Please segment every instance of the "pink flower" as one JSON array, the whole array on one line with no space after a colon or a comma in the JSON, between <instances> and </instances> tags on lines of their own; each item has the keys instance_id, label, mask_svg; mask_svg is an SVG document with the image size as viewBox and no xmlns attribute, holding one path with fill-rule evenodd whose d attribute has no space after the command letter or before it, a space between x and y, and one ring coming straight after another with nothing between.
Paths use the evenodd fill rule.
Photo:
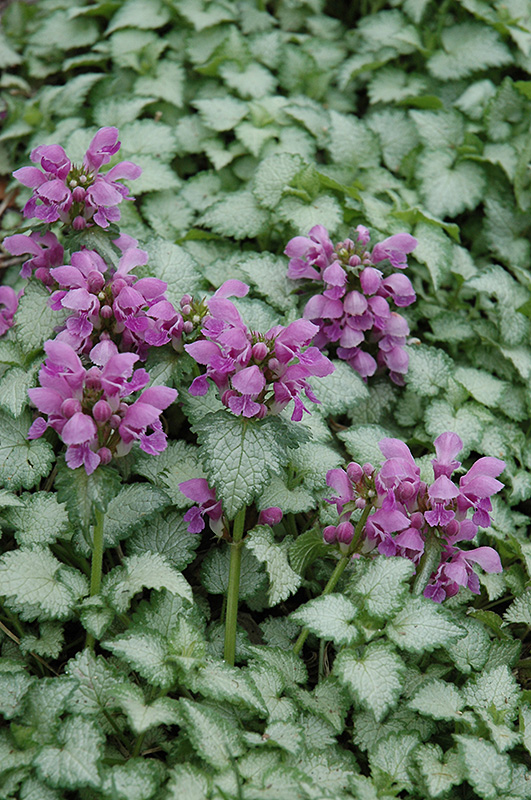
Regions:
<instances>
[{"instance_id":1,"label":"pink flower","mask_svg":"<svg viewBox=\"0 0 531 800\"><path fill-rule=\"evenodd\" d=\"M144 388L150 379L148 373L142 369L133 370L139 356L131 353L119 353L114 342L105 347L97 345L91 353L101 365L85 368L70 344L57 340L49 340L45 345L47 358L39 373L39 386L28 391L32 403L48 418L38 417L28 431L28 439L40 438L48 427L53 428L67 446L66 462L73 469L83 465L89 475L102 463L108 463L113 454L123 455L131 449L134 440L138 440L141 448L151 454L159 454L166 446L166 437L158 416L176 399L177 391L162 385L146 389L134 403L124 402L131 394Z\"/></svg>"},{"instance_id":2,"label":"pink flower","mask_svg":"<svg viewBox=\"0 0 531 800\"><path fill-rule=\"evenodd\" d=\"M30 159L41 167L24 167L15 171L12 175L24 185L33 189L33 193L23 210L25 217L35 217L47 223L59 221L72 225L76 231L95 224L103 228L120 219L119 205L123 199L131 199L128 190L120 181L124 179L130 180L138 178L141 173L140 168L128 161L120 162L104 174L99 172L101 166L108 163L111 157L118 151L120 144L117 140L118 132L116 128L101 128L96 134L90 144L81 166L72 165L63 148L58 145L40 145L31 152Z\"/></svg>"},{"instance_id":3,"label":"pink flower","mask_svg":"<svg viewBox=\"0 0 531 800\"><path fill-rule=\"evenodd\" d=\"M3 241L3 246L14 256L26 254L33 256L22 265L20 275L24 278L29 278L34 270L37 278L47 285L51 285L54 281L49 277L51 268L62 263L64 252L63 248L53 233L49 232L42 234L34 232L27 236L20 234L16 234L6 237Z\"/></svg>"},{"instance_id":4,"label":"pink flower","mask_svg":"<svg viewBox=\"0 0 531 800\"><path fill-rule=\"evenodd\" d=\"M216 490L209 487L208 482L204 479L192 479L179 484L179 489L184 495L198 504L187 511L184 516L184 520L189 523L188 527L188 531L192 533L200 533L205 527L204 519L205 513L209 518L209 522L211 529L216 535L220 535L223 529L222 514L222 503L216 500Z\"/></svg>"},{"instance_id":5,"label":"pink flower","mask_svg":"<svg viewBox=\"0 0 531 800\"><path fill-rule=\"evenodd\" d=\"M11 287L7 286L0 286L0 336L4 334L14 324L14 316L17 310L19 297Z\"/></svg>"}]
</instances>

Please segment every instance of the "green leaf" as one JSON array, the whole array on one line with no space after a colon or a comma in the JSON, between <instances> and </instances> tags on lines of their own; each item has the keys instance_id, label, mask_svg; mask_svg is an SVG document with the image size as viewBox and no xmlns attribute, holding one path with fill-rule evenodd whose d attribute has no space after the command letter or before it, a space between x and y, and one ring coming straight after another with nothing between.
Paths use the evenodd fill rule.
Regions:
<instances>
[{"instance_id":1,"label":"green leaf","mask_svg":"<svg viewBox=\"0 0 531 800\"><path fill-rule=\"evenodd\" d=\"M455 412L449 403L443 400L434 400L428 407L425 414L426 431L434 438L446 431L451 431L459 435L463 442L463 448L461 452L461 457L466 457L470 451L479 445L483 431L483 423L478 417L473 405L461 407Z\"/></svg>"},{"instance_id":2,"label":"green leaf","mask_svg":"<svg viewBox=\"0 0 531 800\"><path fill-rule=\"evenodd\" d=\"M39 492L32 494L24 494L21 498L21 506L10 508L2 513L4 518L15 530L15 538L20 546L44 545L55 542L56 538L68 538L69 522L65 505L58 502L55 494L44 492Z\"/></svg>"},{"instance_id":3,"label":"green leaf","mask_svg":"<svg viewBox=\"0 0 531 800\"><path fill-rule=\"evenodd\" d=\"M27 674L22 665L6 661L0 669L0 713L7 721L20 714L23 700L31 685L35 682L35 678Z\"/></svg>"},{"instance_id":4,"label":"green leaf","mask_svg":"<svg viewBox=\"0 0 531 800\"><path fill-rule=\"evenodd\" d=\"M34 607L33 619L67 619L77 599L76 594L61 578L63 573L67 573L70 569L57 560L47 548L36 546L33 550L22 549L9 551L0 556L0 583L2 594L9 599Z\"/></svg>"},{"instance_id":5,"label":"green leaf","mask_svg":"<svg viewBox=\"0 0 531 800\"><path fill-rule=\"evenodd\" d=\"M90 786L95 788L99 787L101 782L98 769L98 763L101 756L104 737L103 733L92 720L81 717L70 717L63 722L58 734L58 746L44 746L35 759L35 764L38 774L53 786L71 789Z\"/></svg>"},{"instance_id":6,"label":"green leaf","mask_svg":"<svg viewBox=\"0 0 531 800\"><path fill-rule=\"evenodd\" d=\"M164 588L192 602L192 590L183 575L172 567L163 556L158 553L147 552L141 555L134 555L124 558L121 566L115 568L105 575L102 585L102 594L120 614L128 609L131 598L144 587L156 589Z\"/></svg>"},{"instance_id":7,"label":"green leaf","mask_svg":"<svg viewBox=\"0 0 531 800\"><path fill-rule=\"evenodd\" d=\"M355 575L350 580L348 590L350 595L356 599L361 596L363 605L369 614L381 619L388 618L403 606L409 591L408 582L413 573L413 564L404 558L396 558L378 557L365 565L365 570L359 574L360 570L356 569Z\"/></svg>"},{"instance_id":8,"label":"green leaf","mask_svg":"<svg viewBox=\"0 0 531 800\"><path fill-rule=\"evenodd\" d=\"M296 197L284 197L278 205L277 214L283 220L290 223L297 232L304 233L311 229L315 224L322 224L331 234L336 231L343 220L343 215L341 207L337 200L329 194L321 194L308 203Z\"/></svg>"},{"instance_id":9,"label":"green leaf","mask_svg":"<svg viewBox=\"0 0 531 800\"><path fill-rule=\"evenodd\" d=\"M166 787L167 796L165 800L182 800L183 797L187 800L202 800L209 795L209 786L208 777L205 772L190 764L189 763L175 765L169 772L169 782Z\"/></svg>"},{"instance_id":10,"label":"green leaf","mask_svg":"<svg viewBox=\"0 0 531 800\"><path fill-rule=\"evenodd\" d=\"M297 536L290 545L289 554L290 562L296 572L303 576L308 566L329 552L329 547L324 541L320 530L312 529Z\"/></svg>"},{"instance_id":11,"label":"green leaf","mask_svg":"<svg viewBox=\"0 0 531 800\"><path fill-rule=\"evenodd\" d=\"M427 61L427 68L433 76L442 80L453 80L466 77L479 70L511 63L513 59L508 48L501 40L496 31L485 25L473 22L465 22L444 29L441 36L443 48L434 53Z\"/></svg>"},{"instance_id":12,"label":"green leaf","mask_svg":"<svg viewBox=\"0 0 531 800\"><path fill-rule=\"evenodd\" d=\"M211 484L215 486L225 512L230 519L234 518L239 509L248 504L258 495L267 483L270 473L278 472L287 459L286 448L290 443L285 440L286 433L279 418L267 418L263 421L247 420L236 416L225 410L206 415L192 427L202 448L205 468Z\"/></svg>"},{"instance_id":13,"label":"green leaf","mask_svg":"<svg viewBox=\"0 0 531 800\"><path fill-rule=\"evenodd\" d=\"M330 111L330 141L328 147L332 160L343 168L350 167L363 167L378 166L380 154L377 141L365 122L353 116L348 116L335 111Z\"/></svg>"},{"instance_id":14,"label":"green leaf","mask_svg":"<svg viewBox=\"0 0 531 800\"><path fill-rule=\"evenodd\" d=\"M418 241L414 254L415 258L426 265L430 274L435 292L439 289L440 284L450 277L453 260L453 246L441 228L427 222L421 222L414 228L414 234Z\"/></svg>"},{"instance_id":15,"label":"green leaf","mask_svg":"<svg viewBox=\"0 0 531 800\"><path fill-rule=\"evenodd\" d=\"M500 712L502 720L512 720L517 712L521 691L511 671L505 664L489 671L484 672L467 682L463 689L463 693L468 705L475 709L483 709L491 714L497 722L495 711Z\"/></svg>"},{"instance_id":16,"label":"green leaf","mask_svg":"<svg viewBox=\"0 0 531 800\"><path fill-rule=\"evenodd\" d=\"M286 277L286 263L285 258L276 256L268 252L262 253L244 252L238 263L238 269L244 274L246 281L253 285L259 295L280 312L285 313L288 307L294 307L296 303L295 298L292 294L295 284Z\"/></svg>"},{"instance_id":17,"label":"green leaf","mask_svg":"<svg viewBox=\"0 0 531 800\"><path fill-rule=\"evenodd\" d=\"M461 784L465 778L465 769L462 760L455 750L450 750L443 754L442 748L438 744L427 743L419 746L416 751L415 758L426 781L430 794L434 797L444 796L453 786Z\"/></svg>"},{"instance_id":18,"label":"green leaf","mask_svg":"<svg viewBox=\"0 0 531 800\"><path fill-rule=\"evenodd\" d=\"M18 419L14 420L8 415L0 411L0 484L15 491L21 488L30 489L43 477L47 476L55 459L52 447L44 440L27 441L27 434L31 421L30 414L25 411Z\"/></svg>"},{"instance_id":19,"label":"green leaf","mask_svg":"<svg viewBox=\"0 0 531 800\"><path fill-rule=\"evenodd\" d=\"M326 377L312 377L311 382L315 394L321 403L320 409L326 414L335 415L346 413L361 400L368 399L369 393L366 385L361 378L344 360L333 360L335 371Z\"/></svg>"},{"instance_id":20,"label":"green leaf","mask_svg":"<svg viewBox=\"0 0 531 800\"><path fill-rule=\"evenodd\" d=\"M510 786L512 773L510 760L507 755L498 753L494 745L487 741L463 735L454 735L465 763L468 780L479 796L487 800L494 800L499 797L499 792L505 792Z\"/></svg>"},{"instance_id":21,"label":"green leaf","mask_svg":"<svg viewBox=\"0 0 531 800\"><path fill-rule=\"evenodd\" d=\"M453 149L463 143L465 132L465 121L462 115L454 110L426 111L427 110L417 111L412 110L408 114L414 122L421 140L425 147L431 150L440 150Z\"/></svg>"},{"instance_id":22,"label":"green leaf","mask_svg":"<svg viewBox=\"0 0 531 800\"><path fill-rule=\"evenodd\" d=\"M247 189L229 193L221 200L217 202L204 213L201 219L201 224L221 235L231 236L236 239L252 238L266 231L269 220L269 213L258 205L252 192Z\"/></svg>"},{"instance_id":23,"label":"green leaf","mask_svg":"<svg viewBox=\"0 0 531 800\"><path fill-rule=\"evenodd\" d=\"M378 135L385 165L392 171L397 172L403 159L418 143L417 133L414 125L406 116L405 112L401 110L388 109L374 114L368 120L369 127ZM405 73L399 71L398 75L405 77Z\"/></svg>"},{"instance_id":24,"label":"green leaf","mask_svg":"<svg viewBox=\"0 0 531 800\"><path fill-rule=\"evenodd\" d=\"M81 528L82 532L87 532L90 524L94 522L93 515L95 507L105 512L110 501L119 492L121 485L121 480L118 472L110 467L100 465L89 477L83 467L73 470L68 467L63 459L58 462L55 483L58 501L65 503L72 526Z\"/></svg>"},{"instance_id":25,"label":"green leaf","mask_svg":"<svg viewBox=\"0 0 531 800\"><path fill-rule=\"evenodd\" d=\"M17 341L23 353L28 354L41 349L47 339L53 338L54 328L62 323L68 314L52 310L48 304L50 294L46 287L38 280L28 281L24 294L20 299L15 318L14 329Z\"/></svg>"},{"instance_id":26,"label":"green leaf","mask_svg":"<svg viewBox=\"0 0 531 800\"><path fill-rule=\"evenodd\" d=\"M465 632L461 627L452 622L448 616L431 600L421 597L411 597L386 628L389 638L399 647L406 650L419 653L425 651L430 652L438 647L449 645L453 640L464 637Z\"/></svg>"},{"instance_id":27,"label":"green leaf","mask_svg":"<svg viewBox=\"0 0 531 800\"><path fill-rule=\"evenodd\" d=\"M18 416L29 402L28 391L35 383L37 373L40 366L41 360L28 369L16 366L10 368L3 374L0 380L0 407L14 416Z\"/></svg>"},{"instance_id":28,"label":"green leaf","mask_svg":"<svg viewBox=\"0 0 531 800\"><path fill-rule=\"evenodd\" d=\"M149 195L142 205L143 214L157 235L171 240L184 235L191 226L195 215L193 211L181 197L176 196L174 190L167 189L155 192Z\"/></svg>"},{"instance_id":29,"label":"green leaf","mask_svg":"<svg viewBox=\"0 0 531 800\"><path fill-rule=\"evenodd\" d=\"M188 735L190 741L198 755L211 766L218 769L222 769L230 765L232 760L244 753L239 730L213 709L183 698L179 700L183 717L184 728Z\"/></svg>"},{"instance_id":30,"label":"green leaf","mask_svg":"<svg viewBox=\"0 0 531 800\"><path fill-rule=\"evenodd\" d=\"M152 239L146 244L150 257L149 267L151 275L165 281L168 287L165 293L167 297L175 306L179 308L179 301L185 293L196 294L200 289L202 283L195 260L181 247L163 239Z\"/></svg>"},{"instance_id":31,"label":"green leaf","mask_svg":"<svg viewBox=\"0 0 531 800\"><path fill-rule=\"evenodd\" d=\"M491 641L487 630L484 625L473 619L464 616L460 616L458 624L468 632L465 637L458 639L446 646L447 651L458 669L463 673L468 674L473 670L478 671L484 668L488 658L491 647Z\"/></svg>"},{"instance_id":32,"label":"green leaf","mask_svg":"<svg viewBox=\"0 0 531 800\"><path fill-rule=\"evenodd\" d=\"M508 385L507 383L495 377L490 373L484 370L476 369L469 367L458 367L454 373L454 379L464 387L474 399L486 406L493 407L499 405L502 396Z\"/></svg>"},{"instance_id":33,"label":"green leaf","mask_svg":"<svg viewBox=\"0 0 531 800\"><path fill-rule=\"evenodd\" d=\"M165 637L158 632L147 628L138 628L138 629L118 637L111 641L102 642L101 646L109 650L128 664L150 683L167 690L174 685L177 677L177 667L169 661L168 643Z\"/></svg>"},{"instance_id":34,"label":"green leaf","mask_svg":"<svg viewBox=\"0 0 531 800\"><path fill-rule=\"evenodd\" d=\"M156 65L153 77L146 75L142 75L138 77L135 83L135 94L152 98L159 98L179 108L183 107L184 99L184 91L186 75L181 65L169 59L161 59Z\"/></svg>"},{"instance_id":35,"label":"green leaf","mask_svg":"<svg viewBox=\"0 0 531 800\"><path fill-rule=\"evenodd\" d=\"M144 483L136 483L124 487L113 497L108 501L105 512L104 527L104 541L106 547L116 546L120 540L124 539L138 525L169 504L169 497L161 490Z\"/></svg>"},{"instance_id":36,"label":"green leaf","mask_svg":"<svg viewBox=\"0 0 531 800\"><path fill-rule=\"evenodd\" d=\"M64 632L63 625L59 623L45 621L39 624L39 636L29 633L21 636L20 643L21 651L25 653L31 652L46 658L58 658L62 650L64 643Z\"/></svg>"},{"instance_id":37,"label":"green leaf","mask_svg":"<svg viewBox=\"0 0 531 800\"><path fill-rule=\"evenodd\" d=\"M431 717L435 719L450 720L459 720L462 716L462 712L465 702L458 688L453 684L438 679L434 679L423 684L412 700L409 701L409 707L420 713Z\"/></svg>"},{"instance_id":38,"label":"green leaf","mask_svg":"<svg viewBox=\"0 0 531 800\"><path fill-rule=\"evenodd\" d=\"M428 209L433 214L440 217L454 217L467 209L474 209L483 198L487 184L483 170L480 165L467 161L460 161L454 164L454 156L451 152L427 150L419 158L417 172L420 179L422 195Z\"/></svg>"},{"instance_id":39,"label":"green leaf","mask_svg":"<svg viewBox=\"0 0 531 800\"><path fill-rule=\"evenodd\" d=\"M3 68L11 66L16 66L22 62L22 57L11 45L3 30L0 34L0 68Z\"/></svg>"},{"instance_id":40,"label":"green leaf","mask_svg":"<svg viewBox=\"0 0 531 800\"><path fill-rule=\"evenodd\" d=\"M213 549L204 559L201 571L201 582L209 593L226 595L229 583L230 551L228 547ZM244 600L251 597L265 588L266 576L262 566L248 548L243 548L241 555L241 573L239 589L239 598Z\"/></svg>"},{"instance_id":41,"label":"green leaf","mask_svg":"<svg viewBox=\"0 0 531 800\"><path fill-rule=\"evenodd\" d=\"M166 697L160 697L150 703L146 703L142 689L138 686L133 684L122 684L114 688L113 696L114 704L119 706L123 710L134 733L139 735L156 726L176 724L181 720L177 700Z\"/></svg>"},{"instance_id":42,"label":"green leaf","mask_svg":"<svg viewBox=\"0 0 531 800\"><path fill-rule=\"evenodd\" d=\"M27 40L38 50L42 50L48 53L62 53L67 50L89 47L97 41L100 35L98 24L94 21L89 19L69 19L62 9L54 13L43 15L37 28Z\"/></svg>"},{"instance_id":43,"label":"green leaf","mask_svg":"<svg viewBox=\"0 0 531 800\"><path fill-rule=\"evenodd\" d=\"M94 124L101 126L108 126L113 125L119 127L136 120L146 105L154 101L154 97L120 97L109 97L99 101L95 105L93 113Z\"/></svg>"},{"instance_id":44,"label":"green leaf","mask_svg":"<svg viewBox=\"0 0 531 800\"><path fill-rule=\"evenodd\" d=\"M378 442L384 438L392 436L391 432L379 425L372 424L370 425L359 425L353 426L345 431L338 433L338 437L344 442L348 453L357 461L361 464L368 462L376 465L383 462L384 458L378 446Z\"/></svg>"},{"instance_id":45,"label":"green leaf","mask_svg":"<svg viewBox=\"0 0 531 800\"><path fill-rule=\"evenodd\" d=\"M301 583L301 577L291 569L288 558L289 540L281 542L276 542L272 530L267 526L256 526L247 536L245 540L245 546L250 549L253 554L257 559L265 564L270 583L268 593L270 605L274 605L286 599L298 589Z\"/></svg>"},{"instance_id":46,"label":"green leaf","mask_svg":"<svg viewBox=\"0 0 531 800\"><path fill-rule=\"evenodd\" d=\"M199 693L205 697L219 702L247 708L263 716L267 715L267 709L259 693L253 683L249 678L249 673L229 665L224 662L212 660L190 673L190 687L193 692Z\"/></svg>"},{"instance_id":47,"label":"green leaf","mask_svg":"<svg viewBox=\"0 0 531 800\"><path fill-rule=\"evenodd\" d=\"M333 641L337 645L351 644L359 638L359 630L353 622L357 615L359 609L347 598L340 594L330 594L330 595L318 597L299 607L296 611L291 613L290 619L307 628L321 639Z\"/></svg>"},{"instance_id":48,"label":"green leaf","mask_svg":"<svg viewBox=\"0 0 531 800\"><path fill-rule=\"evenodd\" d=\"M105 776L102 785L102 791L106 797L111 797L115 800L148 800L154 797L160 785L164 771L158 760L132 757L125 764L115 764L106 770ZM163 699L169 702L168 698Z\"/></svg>"},{"instance_id":49,"label":"green leaf","mask_svg":"<svg viewBox=\"0 0 531 800\"><path fill-rule=\"evenodd\" d=\"M108 35L117 29L127 27L143 29L156 29L165 25L170 20L170 12L167 6L160 0L155 0L150 6L149 14L146 14L146 10L143 0L126 0L118 9L111 19L111 21L105 32Z\"/></svg>"},{"instance_id":50,"label":"green leaf","mask_svg":"<svg viewBox=\"0 0 531 800\"><path fill-rule=\"evenodd\" d=\"M227 62L220 67L219 74L230 88L235 90L241 97L248 98L259 98L264 96L273 94L276 84L276 80L270 71L260 64L256 63L251 63L241 70L235 63Z\"/></svg>"},{"instance_id":51,"label":"green leaf","mask_svg":"<svg viewBox=\"0 0 531 800\"><path fill-rule=\"evenodd\" d=\"M369 643L360 656L353 650L344 649L338 655L335 662L333 671L344 685L348 688L355 700L373 712L377 720L381 720L390 708L395 706L402 688L402 680L405 669L405 664L391 646L381 643Z\"/></svg>"},{"instance_id":52,"label":"green leaf","mask_svg":"<svg viewBox=\"0 0 531 800\"><path fill-rule=\"evenodd\" d=\"M242 119L248 112L248 104L230 96L196 100L191 103L197 109L202 120L205 125L215 131L223 131L232 130Z\"/></svg>"},{"instance_id":53,"label":"green leaf","mask_svg":"<svg viewBox=\"0 0 531 800\"><path fill-rule=\"evenodd\" d=\"M410 772L413 762L414 753L420 741L416 735L404 733L399 734L391 733L385 740L380 741L368 758L374 775L384 775L386 780L405 788L412 788L413 785Z\"/></svg>"},{"instance_id":54,"label":"green leaf","mask_svg":"<svg viewBox=\"0 0 531 800\"><path fill-rule=\"evenodd\" d=\"M126 545L127 554L142 554L149 551L162 555L176 570L182 570L194 560L196 550L200 543L200 537L189 533L187 529L188 523L183 520L182 514L175 512L166 512L162 514L158 514L143 523L128 539Z\"/></svg>"},{"instance_id":55,"label":"green leaf","mask_svg":"<svg viewBox=\"0 0 531 800\"><path fill-rule=\"evenodd\" d=\"M260 163L255 174L253 191L260 203L270 209L275 209L293 179L303 168L304 162L300 156L288 153L284 153L266 157Z\"/></svg>"}]
</instances>

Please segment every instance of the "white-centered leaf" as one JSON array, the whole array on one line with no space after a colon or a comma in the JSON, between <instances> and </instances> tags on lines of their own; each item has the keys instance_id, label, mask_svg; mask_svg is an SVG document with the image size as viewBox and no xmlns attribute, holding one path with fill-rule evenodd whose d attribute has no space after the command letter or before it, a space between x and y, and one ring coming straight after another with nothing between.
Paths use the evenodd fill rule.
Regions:
<instances>
[{"instance_id":1,"label":"white-centered leaf","mask_svg":"<svg viewBox=\"0 0 531 800\"><path fill-rule=\"evenodd\" d=\"M353 696L363 707L371 710L375 716L377 720L381 720L389 709L396 705L402 688L402 680L405 669L405 665L401 658L391 646L381 643L370 643L359 656L354 650L345 649L340 652L335 661L333 671L344 685L348 688Z\"/></svg>"}]
</instances>

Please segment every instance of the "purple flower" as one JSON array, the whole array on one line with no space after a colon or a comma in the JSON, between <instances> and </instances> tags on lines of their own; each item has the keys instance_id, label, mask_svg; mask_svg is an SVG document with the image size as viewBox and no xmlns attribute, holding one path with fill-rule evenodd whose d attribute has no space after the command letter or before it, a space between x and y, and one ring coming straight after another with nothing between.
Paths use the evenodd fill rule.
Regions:
<instances>
[{"instance_id":1,"label":"purple flower","mask_svg":"<svg viewBox=\"0 0 531 800\"><path fill-rule=\"evenodd\" d=\"M63 248L53 233L49 232L42 234L34 232L27 236L20 234L16 234L6 237L3 241L3 245L11 254L16 256L26 254L33 256L22 265L20 275L24 278L29 278L34 270L37 278L49 286L54 282L50 275L50 269L62 263L64 254Z\"/></svg>"},{"instance_id":2,"label":"purple flower","mask_svg":"<svg viewBox=\"0 0 531 800\"><path fill-rule=\"evenodd\" d=\"M11 287L7 286L0 286L0 336L4 334L14 324L14 316L17 310L19 297Z\"/></svg>"},{"instance_id":3,"label":"purple flower","mask_svg":"<svg viewBox=\"0 0 531 800\"><path fill-rule=\"evenodd\" d=\"M498 458L482 457L461 477L458 487L451 475L461 464L455 458L462 446L460 438L450 431L440 435L435 442L437 456L433 461L435 477L430 486L420 480L420 471L407 445L399 439L383 439L378 443L386 460L377 472L369 465L350 464L346 470L334 469L327 472L327 483L337 494L327 501L335 504L340 521L338 526L327 526L323 532L325 542L336 545L351 555L368 554L375 549L382 555L409 558L417 567L421 562L427 541L435 539L441 554L439 565L430 577L424 595L438 602L457 593L460 586L467 586L473 593L479 593L479 580L473 568L476 563L489 573L502 571L499 555L489 546L464 551L456 544L473 540L480 526L490 525L491 496L504 486L497 478L506 465ZM350 548L350 518L355 509L364 509L367 516L363 533L355 548ZM473 509L472 519L467 517L468 509Z\"/></svg>"},{"instance_id":4,"label":"purple flower","mask_svg":"<svg viewBox=\"0 0 531 800\"><path fill-rule=\"evenodd\" d=\"M73 165L60 145L40 145L31 152L30 159L41 168L30 166L16 170L13 174L16 179L34 191L23 209L25 217L35 217L47 223L60 221L79 230L95 224L104 228L120 219L119 204L125 199L131 199L128 190L120 181L124 179L130 180L138 178L141 173L140 168L128 161L120 162L104 174L99 172L101 166L108 163L111 157L118 151L120 144L117 140L118 132L116 128L101 128L91 142L80 167Z\"/></svg>"},{"instance_id":5,"label":"purple flower","mask_svg":"<svg viewBox=\"0 0 531 800\"><path fill-rule=\"evenodd\" d=\"M39 386L28 391L31 401L46 418L38 417L28 431L28 439L40 438L48 427L53 428L67 446L66 462L72 469L82 465L90 475L100 463L108 463L112 454L123 455L131 449L134 440L138 440L141 448L151 454L159 454L166 447L166 438L159 419L160 413L174 401L177 395L176 390L162 386L146 389L135 402L129 404L124 400L135 392L144 388L149 380L149 374L143 369L133 370L139 356L131 353L118 353L116 345L110 343L102 359L103 350L99 344L94 355L101 365L85 368L70 344L57 340L50 340L44 344L47 357L39 373Z\"/></svg>"},{"instance_id":6,"label":"purple flower","mask_svg":"<svg viewBox=\"0 0 531 800\"><path fill-rule=\"evenodd\" d=\"M398 308L412 304L416 298L411 282L403 273L394 273L384 278L382 271L372 265L388 259L393 267L402 269L407 266L406 255L418 244L410 234L397 234L376 245L371 253L368 247L370 238L368 230L358 225L356 241L348 239L333 246L324 227L315 225L308 237L296 237L288 243L285 252L290 258L287 276L293 279L309 279L314 283L321 280L324 285L322 293L313 295L306 303L303 316L319 327L313 343L320 349L337 343L337 356L348 363L365 379L373 375L379 367L389 370L391 380L402 386L408 366L408 357L404 347L409 330L406 320L390 308L389 302L394 302Z\"/></svg>"},{"instance_id":7,"label":"purple flower","mask_svg":"<svg viewBox=\"0 0 531 800\"><path fill-rule=\"evenodd\" d=\"M269 507L264 509L260 512L258 520L258 524L261 524L273 526L279 524L283 518L283 514L282 510L278 507Z\"/></svg>"},{"instance_id":8,"label":"purple flower","mask_svg":"<svg viewBox=\"0 0 531 800\"><path fill-rule=\"evenodd\" d=\"M315 347L306 348L317 330L316 326L304 319L296 320L286 327L279 324L263 334L248 330L234 305L227 297L227 293L242 295L248 291L248 286L238 281L228 281L207 303L209 313L204 320L201 331L203 337L183 347L197 363L206 367L206 373L194 379L189 390L192 395L204 395L208 390L208 380L212 381L219 390L223 404L235 414L250 418L262 418L268 414L278 414L292 399L295 404L291 419L299 421L306 410L301 398L303 392L311 402L318 403L308 382L308 377L328 375L334 368L330 361Z\"/></svg>"},{"instance_id":9,"label":"purple flower","mask_svg":"<svg viewBox=\"0 0 531 800\"><path fill-rule=\"evenodd\" d=\"M407 267L407 254L411 253L417 246L418 242L414 237L406 233L400 233L392 236L375 245L372 252L372 263L378 263L386 259L388 259L394 268L403 269Z\"/></svg>"},{"instance_id":10,"label":"purple flower","mask_svg":"<svg viewBox=\"0 0 531 800\"><path fill-rule=\"evenodd\" d=\"M189 523L188 527L188 531L192 533L200 533L205 527L204 519L205 513L209 518L210 529L217 535L221 534L223 529L222 512L222 503L216 500L216 490L209 487L208 482L204 479L192 479L179 484L179 489L184 495L198 504L187 511L184 516L184 520Z\"/></svg>"}]
</instances>

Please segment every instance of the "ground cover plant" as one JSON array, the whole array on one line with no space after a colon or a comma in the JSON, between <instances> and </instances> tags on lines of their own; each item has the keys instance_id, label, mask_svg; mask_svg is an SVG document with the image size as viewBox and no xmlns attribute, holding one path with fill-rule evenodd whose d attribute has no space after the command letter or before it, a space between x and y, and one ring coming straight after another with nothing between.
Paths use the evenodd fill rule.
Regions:
<instances>
[{"instance_id":1,"label":"ground cover plant","mask_svg":"<svg viewBox=\"0 0 531 800\"><path fill-rule=\"evenodd\" d=\"M44 0L5 4L0 35L2 284L0 290L0 796L4 800L270 800L476 798L522 800L531 796L531 703L529 688L531 448L530 244L531 3L526 0L395 0L388 2L169 0L146 0Z\"/></svg>"}]
</instances>

